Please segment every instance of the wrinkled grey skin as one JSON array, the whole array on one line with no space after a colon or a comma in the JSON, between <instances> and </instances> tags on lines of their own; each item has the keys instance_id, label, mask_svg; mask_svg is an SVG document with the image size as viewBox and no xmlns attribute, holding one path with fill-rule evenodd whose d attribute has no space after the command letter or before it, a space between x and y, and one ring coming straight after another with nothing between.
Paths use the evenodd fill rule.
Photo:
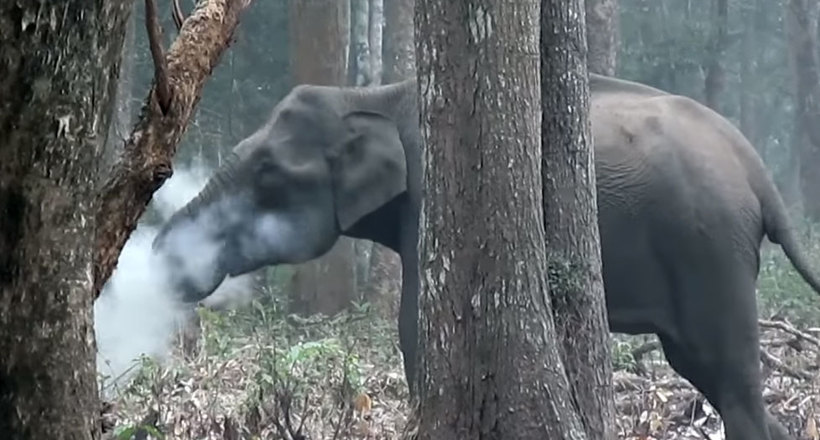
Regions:
<instances>
[{"instance_id":1,"label":"wrinkled grey skin","mask_svg":"<svg viewBox=\"0 0 820 440\"><path fill-rule=\"evenodd\" d=\"M761 241L764 235L781 247L807 282L820 293L820 287L798 246L781 199L761 160L746 139L725 119L696 102L638 84L592 75L590 83L604 277L610 328L613 332L658 334L670 364L697 387L722 414L728 440L789 439L784 428L767 413L762 402L755 289ZM224 167L197 199L171 219L155 242L155 250L178 264L175 282L188 302L207 297L226 274L237 275L268 265L308 261L325 253L340 235L371 239L400 253L404 270L398 330L408 383L414 385L417 349L418 257L416 243L421 195L420 142L415 81L361 90L314 86L297 88L278 105L269 123L236 147L234 163ZM189 233L196 242L218 241L213 253L201 252L199 264L186 266L187 248L173 241ZM185 224L205 218L207 227L182 233Z\"/></svg>"}]
</instances>

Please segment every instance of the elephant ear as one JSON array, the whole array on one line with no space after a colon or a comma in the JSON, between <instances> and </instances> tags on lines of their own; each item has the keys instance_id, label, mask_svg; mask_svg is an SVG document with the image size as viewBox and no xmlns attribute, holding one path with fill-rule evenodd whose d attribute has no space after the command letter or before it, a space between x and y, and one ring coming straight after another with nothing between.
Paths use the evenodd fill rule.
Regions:
<instances>
[{"instance_id":1,"label":"elephant ear","mask_svg":"<svg viewBox=\"0 0 820 440\"><path fill-rule=\"evenodd\" d=\"M395 122L391 119L376 112L362 111L355 111L344 115L345 134L340 142L331 149L329 159L335 202L337 220L343 232L363 217L376 210L406 190L406 163L405 154Z\"/></svg>"}]
</instances>

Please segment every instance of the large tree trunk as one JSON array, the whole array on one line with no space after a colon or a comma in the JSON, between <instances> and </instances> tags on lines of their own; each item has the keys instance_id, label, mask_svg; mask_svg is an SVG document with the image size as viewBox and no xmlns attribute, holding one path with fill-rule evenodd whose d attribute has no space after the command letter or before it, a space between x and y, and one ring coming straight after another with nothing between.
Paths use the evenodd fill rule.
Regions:
<instances>
[{"instance_id":1,"label":"large tree trunk","mask_svg":"<svg viewBox=\"0 0 820 440\"><path fill-rule=\"evenodd\" d=\"M721 112L720 99L726 84L726 75L724 65L724 61L728 44L728 0L713 0L714 12L713 34L710 45L706 67L707 72L704 84L704 92L705 102L708 106L716 111Z\"/></svg>"},{"instance_id":2,"label":"large tree trunk","mask_svg":"<svg viewBox=\"0 0 820 440\"><path fill-rule=\"evenodd\" d=\"M413 25L414 17L413 8L415 0L388 0L384 5L385 27L383 54L384 70L383 83L388 84L407 79L415 76L415 62L414 29Z\"/></svg>"},{"instance_id":3,"label":"large tree trunk","mask_svg":"<svg viewBox=\"0 0 820 440\"><path fill-rule=\"evenodd\" d=\"M354 52L349 50L350 32L350 5L348 1L328 0L291 0L290 6L291 68L293 84L346 85L348 77L348 56ZM342 237L327 254L310 262L296 266L291 282L290 295L292 310L305 315L317 313L332 315L342 311L355 299L356 287L355 247L352 239ZM368 20L365 15L365 27ZM365 28L365 42L367 37Z\"/></svg>"},{"instance_id":4,"label":"large tree trunk","mask_svg":"<svg viewBox=\"0 0 820 440\"><path fill-rule=\"evenodd\" d=\"M588 50L588 67L591 72L612 76L616 74L618 49L620 38L618 0L585 0Z\"/></svg>"},{"instance_id":5,"label":"large tree trunk","mask_svg":"<svg viewBox=\"0 0 820 440\"><path fill-rule=\"evenodd\" d=\"M423 156L425 198L421 215L420 377L419 438L440 440L461 439L551 439L584 438L581 423L574 410L553 327L547 282L540 173L540 121L538 69L539 1L499 2L484 0L416 0L417 52L422 133L426 146Z\"/></svg>"},{"instance_id":6,"label":"large tree trunk","mask_svg":"<svg viewBox=\"0 0 820 440\"><path fill-rule=\"evenodd\" d=\"M589 94L584 54L585 38L584 23L579 18L582 12L581 0L543 0L541 15L541 58L542 140L543 156L542 165L544 214L549 270L549 283L558 337L563 343L563 358L579 411L590 439L614 439L614 409L608 325L605 304L597 214L596 185L591 130L588 118Z\"/></svg>"},{"instance_id":7,"label":"large tree trunk","mask_svg":"<svg viewBox=\"0 0 820 440\"><path fill-rule=\"evenodd\" d=\"M820 2L816 0L788 0L786 12L791 64L794 77L794 94L796 102L796 143L798 162L799 185L803 198L803 209L806 216L814 222L820 222L820 198L817 193L820 188L820 116L820 76L818 71L817 38L818 15L820 15Z\"/></svg>"},{"instance_id":8,"label":"large tree trunk","mask_svg":"<svg viewBox=\"0 0 820 440\"><path fill-rule=\"evenodd\" d=\"M92 313L93 293L93 267L97 174L109 125L126 23L130 10L128 1L86 2L68 1L60 2L4 2L0 8L0 150L0 354L0 432L4 439L98 439L100 432Z\"/></svg>"}]
</instances>

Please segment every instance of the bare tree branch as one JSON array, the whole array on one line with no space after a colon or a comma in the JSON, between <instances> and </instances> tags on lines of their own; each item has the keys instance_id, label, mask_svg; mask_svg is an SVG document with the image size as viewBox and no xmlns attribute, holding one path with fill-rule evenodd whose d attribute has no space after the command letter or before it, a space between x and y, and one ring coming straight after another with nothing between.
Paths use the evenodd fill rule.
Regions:
<instances>
[{"instance_id":1,"label":"bare tree branch","mask_svg":"<svg viewBox=\"0 0 820 440\"><path fill-rule=\"evenodd\" d=\"M157 15L156 0L145 0L145 7L146 25L149 41L149 45L153 60L155 71L155 94L157 98L159 106L163 114L167 114L172 98L171 90L168 81L168 71L162 41L162 30Z\"/></svg>"},{"instance_id":2,"label":"bare tree branch","mask_svg":"<svg viewBox=\"0 0 820 440\"><path fill-rule=\"evenodd\" d=\"M179 0L172 0L172 15L177 31L181 31L183 25L184 19L184 15L182 9L180 5Z\"/></svg>"},{"instance_id":3,"label":"bare tree branch","mask_svg":"<svg viewBox=\"0 0 820 440\"><path fill-rule=\"evenodd\" d=\"M171 46L166 58L168 84L174 95L167 112L163 112L151 97L156 91L158 84L154 84L144 104L139 118L123 148L122 153L99 194L99 210L96 216L98 223L94 269L94 286L97 297L114 269L123 246L133 230L155 191L172 175L172 159L180 139L199 100L205 82L230 43L241 13L253 0L202 0L185 22L185 27Z\"/></svg>"}]
</instances>

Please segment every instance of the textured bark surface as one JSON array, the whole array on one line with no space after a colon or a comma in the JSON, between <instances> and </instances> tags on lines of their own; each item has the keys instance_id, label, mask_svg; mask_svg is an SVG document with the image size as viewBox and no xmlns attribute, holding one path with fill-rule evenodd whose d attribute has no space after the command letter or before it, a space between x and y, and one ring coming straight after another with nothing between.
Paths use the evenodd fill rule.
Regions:
<instances>
[{"instance_id":1,"label":"textured bark surface","mask_svg":"<svg viewBox=\"0 0 820 440\"><path fill-rule=\"evenodd\" d=\"M383 59L384 67L383 82L387 84L401 81L415 76L415 53L413 20L414 22L414 0L388 0L384 5L385 29L383 51Z\"/></svg>"},{"instance_id":2,"label":"textured bark surface","mask_svg":"<svg viewBox=\"0 0 820 440\"><path fill-rule=\"evenodd\" d=\"M417 52L422 133L426 146L423 156L424 196L420 226L420 405L418 439L553 439L584 438L582 424L574 412L552 322L547 282L540 173L540 121L538 69L539 1L501 2L490 0L416 0Z\"/></svg>"},{"instance_id":3,"label":"textured bark surface","mask_svg":"<svg viewBox=\"0 0 820 440\"><path fill-rule=\"evenodd\" d=\"M291 72L294 84L342 85L347 81L350 34L350 9L348 1L325 0L290 0L289 9Z\"/></svg>"},{"instance_id":4,"label":"textured bark surface","mask_svg":"<svg viewBox=\"0 0 820 440\"><path fill-rule=\"evenodd\" d=\"M351 34L350 30L351 12L349 2L333 0L291 0L290 5L290 48L292 80L294 84L345 85L348 80L348 57L354 52L349 50ZM355 246L352 239L343 237L326 254L319 258L296 266L289 291L292 311L305 315L320 313L331 315L338 313L350 305L356 294ZM364 19L365 30L362 37L367 43L367 15Z\"/></svg>"},{"instance_id":5,"label":"textured bark surface","mask_svg":"<svg viewBox=\"0 0 820 440\"><path fill-rule=\"evenodd\" d=\"M168 77L172 96L168 112L163 114L156 102L154 85L149 93L138 120L124 146L120 157L100 191L99 210L96 215L98 223L94 277L96 296L115 268L121 250L147 206L153 194L172 173L172 158L197 104L204 84L226 49L238 24L240 14L253 0L207 0L198 3L197 7L185 21L180 33L167 53Z\"/></svg>"},{"instance_id":6,"label":"textured bark surface","mask_svg":"<svg viewBox=\"0 0 820 440\"><path fill-rule=\"evenodd\" d=\"M620 40L618 0L585 0L588 52L588 67L591 72L612 76L616 74L618 48Z\"/></svg>"},{"instance_id":7,"label":"textured bark surface","mask_svg":"<svg viewBox=\"0 0 820 440\"><path fill-rule=\"evenodd\" d=\"M554 320L559 340L563 341L563 358L575 399L589 439L615 439L611 360L602 273L591 128L588 117L589 97L585 59L585 40L581 0L543 0L541 15L541 37L542 143L543 149L542 172L545 226L549 271L549 286L553 304Z\"/></svg>"},{"instance_id":8,"label":"textured bark surface","mask_svg":"<svg viewBox=\"0 0 820 440\"><path fill-rule=\"evenodd\" d=\"M820 7L818 0L788 0L786 7L787 28L789 40L791 64L794 77L794 94L796 101L796 125L797 129L795 146L798 159L799 186L803 197L803 207L805 215L814 222L820 222L820 199L817 195L820 186L820 125L820 76L817 49L817 30Z\"/></svg>"},{"instance_id":9,"label":"textured bark surface","mask_svg":"<svg viewBox=\"0 0 820 440\"><path fill-rule=\"evenodd\" d=\"M377 85L381 84L383 73L383 49L384 11L384 0L370 0L369 15L369 33L371 80L371 85Z\"/></svg>"},{"instance_id":10,"label":"textured bark surface","mask_svg":"<svg viewBox=\"0 0 820 440\"><path fill-rule=\"evenodd\" d=\"M370 13L369 8L370 4L369 0L350 0L350 43L349 84L357 86L365 86L370 84L372 80L372 74L370 62L370 56L371 52L370 47L369 29Z\"/></svg>"},{"instance_id":11,"label":"textured bark surface","mask_svg":"<svg viewBox=\"0 0 820 440\"><path fill-rule=\"evenodd\" d=\"M0 128L0 352L0 436L5 439L94 439L100 435L92 312L93 294L93 256L96 204L97 167L102 157L109 122L130 2L122 0L101 2L3 2L0 6Z\"/></svg>"}]
</instances>

